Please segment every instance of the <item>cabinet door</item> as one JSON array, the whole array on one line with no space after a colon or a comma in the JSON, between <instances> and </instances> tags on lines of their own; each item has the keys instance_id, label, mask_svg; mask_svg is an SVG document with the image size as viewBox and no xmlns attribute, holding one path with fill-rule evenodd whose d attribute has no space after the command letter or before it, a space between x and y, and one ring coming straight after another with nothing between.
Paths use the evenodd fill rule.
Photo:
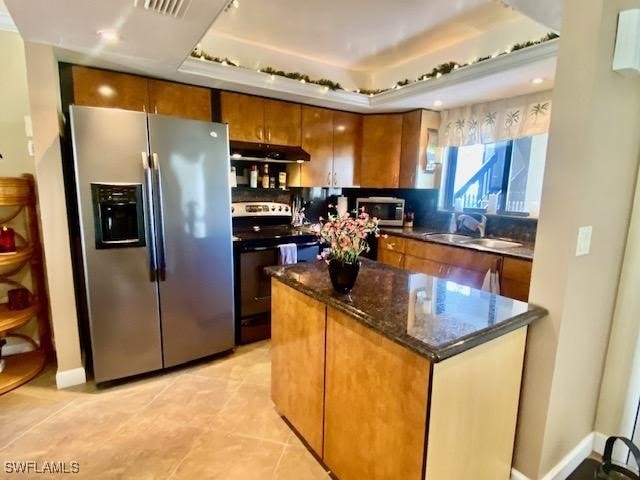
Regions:
<instances>
[{"instance_id":1,"label":"cabinet door","mask_svg":"<svg viewBox=\"0 0 640 480\"><path fill-rule=\"evenodd\" d=\"M416 257L436 261L445 264L479 271L485 273L489 270L498 270L502 256L477 251L470 249L437 244L435 243L412 240L406 240L406 253Z\"/></svg>"},{"instance_id":2,"label":"cabinet door","mask_svg":"<svg viewBox=\"0 0 640 480\"><path fill-rule=\"evenodd\" d=\"M324 438L324 462L340 480L422 479L429 389L430 361L391 341L330 306L327 310L325 411Z\"/></svg>"},{"instance_id":3,"label":"cabinet door","mask_svg":"<svg viewBox=\"0 0 640 480\"><path fill-rule=\"evenodd\" d=\"M324 403L326 306L272 278L271 345L272 368L271 393L272 399L277 408L306 440L310 446L320 457L323 453L323 421Z\"/></svg>"},{"instance_id":4,"label":"cabinet door","mask_svg":"<svg viewBox=\"0 0 640 480\"><path fill-rule=\"evenodd\" d=\"M421 148L421 142L422 132L421 125L422 111L419 110L403 114L401 155L399 181L399 188L412 188L416 187L416 178L421 154L426 154Z\"/></svg>"},{"instance_id":5,"label":"cabinet door","mask_svg":"<svg viewBox=\"0 0 640 480\"><path fill-rule=\"evenodd\" d=\"M405 253L405 248L406 242L405 238L394 236L389 234L386 238L381 236L378 240L378 250L380 251L384 250L393 251L399 253Z\"/></svg>"},{"instance_id":6,"label":"cabinet door","mask_svg":"<svg viewBox=\"0 0 640 480\"><path fill-rule=\"evenodd\" d=\"M121 109L139 111L149 111L148 88L148 81L144 77L85 67L73 66L72 73L74 104L78 105Z\"/></svg>"},{"instance_id":7,"label":"cabinet door","mask_svg":"<svg viewBox=\"0 0 640 480\"><path fill-rule=\"evenodd\" d=\"M404 268L407 270L428 275L442 278L444 271L447 267L447 265L439 262L420 258L410 255L405 255L404 262Z\"/></svg>"},{"instance_id":8,"label":"cabinet door","mask_svg":"<svg viewBox=\"0 0 640 480\"><path fill-rule=\"evenodd\" d=\"M302 148L310 154L312 160L301 165L301 173L300 186L305 187L331 186L333 180L332 176L333 152L333 135L334 129L333 114L331 110L316 107L302 106Z\"/></svg>"},{"instance_id":9,"label":"cabinet door","mask_svg":"<svg viewBox=\"0 0 640 480\"><path fill-rule=\"evenodd\" d=\"M393 266L399 268L404 268L404 254L388 250L380 250L378 254L378 261L384 264Z\"/></svg>"},{"instance_id":10,"label":"cabinet door","mask_svg":"<svg viewBox=\"0 0 640 480\"><path fill-rule=\"evenodd\" d=\"M265 141L270 144L280 145L297 146L301 146L301 105L293 103L274 100L264 99L264 117Z\"/></svg>"},{"instance_id":11,"label":"cabinet door","mask_svg":"<svg viewBox=\"0 0 640 480\"><path fill-rule=\"evenodd\" d=\"M150 111L154 113L179 117L196 120L208 121L212 121L211 102L211 94L210 89L206 88L152 79L148 80L149 90L149 99Z\"/></svg>"},{"instance_id":12,"label":"cabinet door","mask_svg":"<svg viewBox=\"0 0 640 480\"><path fill-rule=\"evenodd\" d=\"M362 124L363 120L362 115L358 114L338 111L333 111L334 122L333 143L333 187L351 187L359 184L360 180L361 154L362 152Z\"/></svg>"},{"instance_id":13,"label":"cabinet door","mask_svg":"<svg viewBox=\"0 0 640 480\"><path fill-rule=\"evenodd\" d=\"M399 180L402 128L402 114L389 114L377 115L366 115L363 120L363 144L360 177L360 183L362 187L379 188L398 188Z\"/></svg>"},{"instance_id":14,"label":"cabinet door","mask_svg":"<svg viewBox=\"0 0 640 480\"><path fill-rule=\"evenodd\" d=\"M531 276L531 272L532 262L530 261L504 257L501 282L501 294L508 297L523 301L528 301Z\"/></svg>"},{"instance_id":15,"label":"cabinet door","mask_svg":"<svg viewBox=\"0 0 640 480\"><path fill-rule=\"evenodd\" d=\"M222 122L227 123L229 127L229 134L230 140L253 142L265 142L264 123L264 101L262 98L236 93L223 91L221 94L221 112Z\"/></svg>"}]
</instances>

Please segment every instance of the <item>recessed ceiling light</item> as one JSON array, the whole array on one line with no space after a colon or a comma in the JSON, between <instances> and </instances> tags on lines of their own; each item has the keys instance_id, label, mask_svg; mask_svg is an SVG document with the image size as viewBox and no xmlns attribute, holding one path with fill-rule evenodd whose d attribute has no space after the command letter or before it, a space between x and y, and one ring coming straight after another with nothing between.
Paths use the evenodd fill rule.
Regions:
<instances>
[{"instance_id":1,"label":"recessed ceiling light","mask_svg":"<svg viewBox=\"0 0 640 480\"><path fill-rule=\"evenodd\" d=\"M443 105L443 102L440 100L436 100L433 102L433 106L435 107L439 107Z\"/></svg>"},{"instance_id":2,"label":"recessed ceiling light","mask_svg":"<svg viewBox=\"0 0 640 480\"><path fill-rule=\"evenodd\" d=\"M544 79L540 77L538 77L531 80L531 83L536 85L540 84L544 82Z\"/></svg>"},{"instance_id":3,"label":"recessed ceiling light","mask_svg":"<svg viewBox=\"0 0 640 480\"><path fill-rule=\"evenodd\" d=\"M239 8L240 4L239 0L231 0L226 6L224 9L225 12L228 12L231 8L235 8L235 9Z\"/></svg>"},{"instance_id":4,"label":"recessed ceiling light","mask_svg":"<svg viewBox=\"0 0 640 480\"><path fill-rule=\"evenodd\" d=\"M113 30L107 29L103 30L100 30L96 33L100 36L102 40L108 43L113 43L117 42L119 39L118 33Z\"/></svg>"}]
</instances>

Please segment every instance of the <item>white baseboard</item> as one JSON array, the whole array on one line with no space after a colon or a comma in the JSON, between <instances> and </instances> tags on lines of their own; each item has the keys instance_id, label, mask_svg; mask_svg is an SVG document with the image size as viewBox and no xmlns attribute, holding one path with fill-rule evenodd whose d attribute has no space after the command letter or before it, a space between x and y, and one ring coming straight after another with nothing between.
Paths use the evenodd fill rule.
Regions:
<instances>
[{"instance_id":1,"label":"white baseboard","mask_svg":"<svg viewBox=\"0 0 640 480\"><path fill-rule=\"evenodd\" d=\"M530 479L516 469L512 469L511 472L510 480L530 480Z\"/></svg>"},{"instance_id":2,"label":"white baseboard","mask_svg":"<svg viewBox=\"0 0 640 480\"><path fill-rule=\"evenodd\" d=\"M86 383L86 374L84 368L76 368L71 370L59 371L56 374L56 384L58 389L62 389L77 385Z\"/></svg>"},{"instance_id":3,"label":"white baseboard","mask_svg":"<svg viewBox=\"0 0 640 480\"><path fill-rule=\"evenodd\" d=\"M555 466L546 474L540 480L565 480L578 466L586 458L594 451L601 453L604 447L604 443L606 436L597 432L592 432L579 442L574 449L570 452ZM512 468L510 480L531 480L520 472ZM601 447L599 452L598 448L601 441Z\"/></svg>"},{"instance_id":4,"label":"white baseboard","mask_svg":"<svg viewBox=\"0 0 640 480\"><path fill-rule=\"evenodd\" d=\"M603 456L605 444L608 437L604 434L599 432L594 432L594 440L593 451Z\"/></svg>"}]
</instances>

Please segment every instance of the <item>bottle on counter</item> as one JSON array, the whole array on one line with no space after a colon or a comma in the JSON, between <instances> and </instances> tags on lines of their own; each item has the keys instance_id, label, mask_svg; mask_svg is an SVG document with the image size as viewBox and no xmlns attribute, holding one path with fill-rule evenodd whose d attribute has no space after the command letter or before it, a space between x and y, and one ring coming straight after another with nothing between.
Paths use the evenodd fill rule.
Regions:
<instances>
[{"instance_id":1,"label":"bottle on counter","mask_svg":"<svg viewBox=\"0 0 640 480\"><path fill-rule=\"evenodd\" d=\"M276 188L276 178L275 176L271 176L270 178L269 176L269 188L274 189Z\"/></svg>"},{"instance_id":2,"label":"bottle on counter","mask_svg":"<svg viewBox=\"0 0 640 480\"><path fill-rule=\"evenodd\" d=\"M262 183L262 188L269 188L269 175L268 164L264 164L263 170Z\"/></svg>"},{"instance_id":3,"label":"bottle on counter","mask_svg":"<svg viewBox=\"0 0 640 480\"><path fill-rule=\"evenodd\" d=\"M283 172L279 172L278 179L279 188L283 190L285 190L287 185L287 172L285 171L281 171Z\"/></svg>"},{"instance_id":4,"label":"bottle on counter","mask_svg":"<svg viewBox=\"0 0 640 480\"><path fill-rule=\"evenodd\" d=\"M257 188L258 176L258 169L257 165L253 165L251 166L250 177L250 188Z\"/></svg>"},{"instance_id":5,"label":"bottle on counter","mask_svg":"<svg viewBox=\"0 0 640 480\"><path fill-rule=\"evenodd\" d=\"M237 187L237 176L236 167L234 166L232 166L230 172L230 185L233 189L233 187Z\"/></svg>"}]
</instances>

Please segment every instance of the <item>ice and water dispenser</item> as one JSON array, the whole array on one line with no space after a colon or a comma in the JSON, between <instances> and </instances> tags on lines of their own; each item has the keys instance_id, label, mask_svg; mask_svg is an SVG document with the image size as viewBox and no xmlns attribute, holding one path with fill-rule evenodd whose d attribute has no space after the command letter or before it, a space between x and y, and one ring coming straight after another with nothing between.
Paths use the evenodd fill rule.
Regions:
<instances>
[{"instance_id":1,"label":"ice and water dispenser","mask_svg":"<svg viewBox=\"0 0 640 480\"><path fill-rule=\"evenodd\" d=\"M143 198L143 191L142 184L115 184L91 183L95 232L95 239L96 249L123 248L145 246L145 238Z\"/></svg>"}]
</instances>

